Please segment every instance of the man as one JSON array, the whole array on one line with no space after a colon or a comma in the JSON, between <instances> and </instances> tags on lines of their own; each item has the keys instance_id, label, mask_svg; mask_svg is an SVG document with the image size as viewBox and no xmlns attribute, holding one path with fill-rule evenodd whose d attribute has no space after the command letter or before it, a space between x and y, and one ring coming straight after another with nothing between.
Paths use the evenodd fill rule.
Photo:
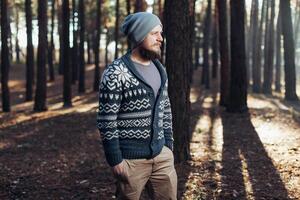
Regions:
<instances>
[{"instance_id":1,"label":"man","mask_svg":"<svg viewBox=\"0 0 300 200\"><path fill-rule=\"evenodd\" d=\"M162 35L162 25L158 17L150 13L144 12L139 12L126 17L122 25L121 30L133 44L133 49L120 58L113 61L112 64L108 65L103 73L100 85L99 100L99 110L97 120L98 127L101 133L106 159L112 168L112 171L118 181L119 198L136 200L140 198L141 193L147 182L152 186L154 199L176 199L177 191L177 176L174 166L172 126L172 117L170 104L167 88L168 84L166 71L162 65L158 60L161 54L160 48L163 40Z\"/></svg>"}]
</instances>

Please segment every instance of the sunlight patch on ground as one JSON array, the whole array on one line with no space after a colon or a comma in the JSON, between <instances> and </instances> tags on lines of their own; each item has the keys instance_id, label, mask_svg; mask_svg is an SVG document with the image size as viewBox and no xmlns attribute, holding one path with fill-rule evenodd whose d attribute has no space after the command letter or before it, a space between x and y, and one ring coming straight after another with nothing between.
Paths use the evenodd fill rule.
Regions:
<instances>
[{"instance_id":1,"label":"sunlight patch on ground","mask_svg":"<svg viewBox=\"0 0 300 200\"><path fill-rule=\"evenodd\" d=\"M199 93L200 93L198 88L191 88L190 97L190 102L193 103L197 102L197 101L199 97Z\"/></svg>"},{"instance_id":2,"label":"sunlight patch on ground","mask_svg":"<svg viewBox=\"0 0 300 200\"><path fill-rule=\"evenodd\" d=\"M250 181L250 176L248 170L248 166L245 158L240 149L239 150L239 156L241 161L242 167L242 171L244 183L246 195L247 199L254 199L252 198L253 196L253 189L252 185Z\"/></svg>"}]
</instances>

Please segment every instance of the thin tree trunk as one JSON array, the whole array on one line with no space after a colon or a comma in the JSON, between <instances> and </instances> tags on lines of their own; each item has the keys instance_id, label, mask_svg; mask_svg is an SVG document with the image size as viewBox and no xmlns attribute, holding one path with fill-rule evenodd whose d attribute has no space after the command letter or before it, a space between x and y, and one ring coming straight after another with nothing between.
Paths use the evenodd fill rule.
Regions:
<instances>
[{"instance_id":1,"label":"thin tree trunk","mask_svg":"<svg viewBox=\"0 0 300 200\"><path fill-rule=\"evenodd\" d=\"M218 18L217 5L215 4L214 16L213 23L213 30L212 47L212 51L213 49L212 56L212 78L217 78L217 72L219 63L219 59L218 48L219 48L218 41L219 34L218 27Z\"/></svg>"},{"instance_id":2,"label":"thin tree trunk","mask_svg":"<svg viewBox=\"0 0 300 200\"><path fill-rule=\"evenodd\" d=\"M189 98L190 90L190 82L189 78L190 68L192 64L192 48L191 39L189 31L191 31L190 27L189 4L189 0L166 0L165 5L164 18L169 20L165 20L165 28L167 44L166 49L166 64L169 80L169 92L173 116L174 143L175 161L179 162L187 160L190 156L189 146L190 140L189 128L190 114L190 102Z\"/></svg>"},{"instance_id":3,"label":"thin tree trunk","mask_svg":"<svg viewBox=\"0 0 300 200\"><path fill-rule=\"evenodd\" d=\"M20 49L18 36L19 30L19 12L17 4L16 6L16 37L15 44L16 58L16 62L19 63L20 63Z\"/></svg>"},{"instance_id":4,"label":"thin tree trunk","mask_svg":"<svg viewBox=\"0 0 300 200\"><path fill-rule=\"evenodd\" d=\"M281 56L282 58L281 51L281 46L282 48L281 41L282 28L281 19L281 9L279 9L279 12L277 22L276 40L276 57L275 80L275 91L280 92L281 92Z\"/></svg>"},{"instance_id":5,"label":"thin tree trunk","mask_svg":"<svg viewBox=\"0 0 300 200\"><path fill-rule=\"evenodd\" d=\"M116 12L115 28L115 39L114 37L115 41L115 58L116 60L119 56L118 55L119 51L118 53L119 36L119 20L120 16L119 11L119 0L116 0L115 12Z\"/></svg>"},{"instance_id":6,"label":"thin tree trunk","mask_svg":"<svg viewBox=\"0 0 300 200\"><path fill-rule=\"evenodd\" d=\"M1 79L2 99L2 108L3 112L10 112L10 93L8 84L9 78L9 69L10 67L8 41L8 25L9 27L8 21L7 4L7 0L1 0Z\"/></svg>"},{"instance_id":7,"label":"thin tree trunk","mask_svg":"<svg viewBox=\"0 0 300 200\"><path fill-rule=\"evenodd\" d=\"M106 29L107 30L106 33L106 37L105 52L105 66L109 65L108 64L108 52L109 38L109 32L107 26Z\"/></svg>"},{"instance_id":8,"label":"thin tree trunk","mask_svg":"<svg viewBox=\"0 0 300 200\"><path fill-rule=\"evenodd\" d=\"M253 24L252 35L252 43L253 41L252 50L252 63L251 67L252 71L252 88L254 91L254 84L256 87L257 81L257 71L261 69L258 69L258 63L257 58L256 56L259 50L257 46L258 44L258 22L259 22L258 18L258 14L259 4L258 0L253 0L252 4L253 8L253 11L251 19L251 23Z\"/></svg>"},{"instance_id":9,"label":"thin tree trunk","mask_svg":"<svg viewBox=\"0 0 300 200\"><path fill-rule=\"evenodd\" d=\"M231 12L231 79L230 86L229 103L226 109L230 112L244 112L248 110L247 105L247 74L246 63L245 40L245 26L244 22L245 18L244 13L245 15L245 1L243 0L235 1L237 0L230 0Z\"/></svg>"},{"instance_id":10,"label":"thin tree trunk","mask_svg":"<svg viewBox=\"0 0 300 200\"><path fill-rule=\"evenodd\" d=\"M76 18L75 16L77 12L76 5L76 0L72 0L72 15L73 33L73 40L72 57L71 61L72 63L72 84L75 84L78 79L78 40L77 42L78 36L77 35L78 30L75 28L78 23L76 23Z\"/></svg>"},{"instance_id":11,"label":"thin tree trunk","mask_svg":"<svg viewBox=\"0 0 300 200\"><path fill-rule=\"evenodd\" d=\"M126 7L127 15L130 15L131 11L131 2L130 4L131 1L130 0L126 0ZM127 37L127 46L128 50L131 49L131 42Z\"/></svg>"},{"instance_id":12,"label":"thin tree trunk","mask_svg":"<svg viewBox=\"0 0 300 200\"><path fill-rule=\"evenodd\" d=\"M221 71L220 92L220 103L218 103L222 106L226 106L228 104L229 84L230 67L229 58L229 49L228 32L227 25L228 27L227 14L227 7L226 5L227 1L225 0L217 0L218 9L219 15L218 14L219 22L219 32L221 33L219 38L220 48L221 67Z\"/></svg>"},{"instance_id":13,"label":"thin tree trunk","mask_svg":"<svg viewBox=\"0 0 300 200\"><path fill-rule=\"evenodd\" d=\"M25 0L25 4L26 22L27 44L26 61L26 95L25 100L27 101L31 101L33 98L33 94L34 74L34 54L32 38L32 15L31 0Z\"/></svg>"},{"instance_id":14,"label":"thin tree trunk","mask_svg":"<svg viewBox=\"0 0 300 200\"><path fill-rule=\"evenodd\" d=\"M271 2L272 1L268 0L266 4L265 22L265 28L264 45L264 57L263 74L263 81L262 90L264 94L265 92L265 84L268 68L268 55L269 51L268 51L270 43L269 45L268 41L269 43L269 28L270 24L269 22L270 20L269 15Z\"/></svg>"},{"instance_id":15,"label":"thin tree trunk","mask_svg":"<svg viewBox=\"0 0 300 200\"><path fill-rule=\"evenodd\" d=\"M63 55L62 63L64 71L63 88L63 100L64 104L63 107L71 107L72 105L71 76L71 72L69 62L69 54L70 50L69 45L69 21L70 15L69 4L69 0L63 0L62 5L63 16L62 17L62 39L64 43L63 44L62 57Z\"/></svg>"},{"instance_id":16,"label":"thin tree trunk","mask_svg":"<svg viewBox=\"0 0 300 200\"><path fill-rule=\"evenodd\" d=\"M135 0L134 12L136 13L137 12L145 11L143 5L143 0Z\"/></svg>"},{"instance_id":17,"label":"thin tree trunk","mask_svg":"<svg viewBox=\"0 0 300 200\"><path fill-rule=\"evenodd\" d=\"M253 22L253 18L252 18L254 11L254 4L252 0L250 15L249 23L250 23L248 27L248 25L247 19L248 21L247 13L247 9L245 9L245 25L246 30L245 34L246 42L246 59L247 77L247 84L249 87L251 72L252 71L251 64L252 54L251 50L252 48L253 26L254 26Z\"/></svg>"},{"instance_id":18,"label":"thin tree trunk","mask_svg":"<svg viewBox=\"0 0 300 200\"><path fill-rule=\"evenodd\" d=\"M51 5L51 23L50 42L48 52L48 59L49 75L49 79L50 81L54 81L55 80L54 69L53 63L54 61L54 28L55 9L55 4L56 0L52 0Z\"/></svg>"},{"instance_id":19,"label":"thin tree trunk","mask_svg":"<svg viewBox=\"0 0 300 200\"><path fill-rule=\"evenodd\" d=\"M288 100L298 100L298 98L296 92L296 81L295 60L295 51L293 34L292 21L290 4L290 0L280 0L280 7L282 16L286 16L282 18L282 27L284 51L284 57L285 65L284 63L285 79L285 99Z\"/></svg>"},{"instance_id":20,"label":"thin tree trunk","mask_svg":"<svg viewBox=\"0 0 300 200\"><path fill-rule=\"evenodd\" d=\"M210 39L211 21L211 0L208 0L208 4L206 10L206 15L204 23L204 31L203 35L204 40L203 45L203 63L202 80L202 84L205 85L205 88L208 89L210 88L210 72L209 53Z\"/></svg>"},{"instance_id":21,"label":"thin tree trunk","mask_svg":"<svg viewBox=\"0 0 300 200\"><path fill-rule=\"evenodd\" d=\"M268 53L266 58L267 58L264 72L264 76L263 91L265 94L272 94L272 89L273 75L274 55L274 28L275 8L275 0L270 0L270 5L271 15L269 20L268 31L266 34L268 34L267 40L268 46L266 47L268 47L267 51Z\"/></svg>"},{"instance_id":22,"label":"thin tree trunk","mask_svg":"<svg viewBox=\"0 0 300 200\"><path fill-rule=\"evenodd\" d=\"M85 15L84 2L83 0L79 0L79 18L80 30L80 34L79 53L79 78L78 89L79 93L84 93L85 91L85 67L84 52L84 48L85 24Z\"/></svg>"},{"instance_id":23,"label":"thin tree trunk","mask_svg":"<svg viewBox=\"0 0 300 200\"><path fill-rule=\"evenodd\" d=\"M261 13L259 29L258 31L257 44L255 48L256 48L254 56L255 55L256 55L254 58L253 65L255 69L253 71L253 88L252 88L254 93L260 93L261 91L261 76L262 58L261 60L262 55L262 51L261 46L262 42L263 24L265 14L266 10L266 6L267 0L263 0L262 9Z\"/></svg>"},{"instance_id":24,"label":"thin tree trunk","mask_svg":"<svg viewBox=\"0 0 300 200\"><path fill-rule=\"evenodd\" d=\"M91 34L87 33L87 37L86 35L87 41L87 63L90 64L92 63L91 54L91 42L92 38L91 40Z\"/></svg>"},{"instance_id":25,"label":"thin tree trunk","mask_svg":"<svg viewBox=\"0 0 300 200\"><path fill-rule=\"evenodd\" d=\"M295 19L294 38L295 38L294 41L296 42L293 42L297 45L298 41L298 37L300 28L300 1L297 1L296 8L295 6L296 14L297 18ZM295 47L297 48L297 46Z\"/></svg>"},{"instance_id":26,"label":"thin tree trunk","mask_svg":"<svg viewBox=\"0 0 300 200\"><path fill-rule=\"evenodd\" d=\"M101 29L101 14L102 0L97 0L97 12L96 16L97 16L96 22L96 26L95 45L94 49L95 57L95 65L94 82L93 89L94 91L98 91L99 87L100 72L100 68L99 63L100 63L99 56L100 39Z\"/></svg>"},{"instance_id":27,"label":"thin tree trunk","mask_svg":"<svg viewBox=\"0 0 300 200\"><path fill-rule=\"evenodd\" d=\"M46 66L47 44L47 2L43 0L38 0L38 25L39 29L38 34L38 45L37 66L37 81L36 86L35 99L34 110L37 111L43 111L47 110L46 103Z\"/></svg>"},{"instance_id":28,"label":"thin tree trunk","mask_svg":"<svg viewBox=\"0 0 300 200\"><path fill-rule=\"evenodd\" d=\"M62 56L63 42L61 35L62 37L62 15L63 15L61 11L62 11L61 6L62 8L61 2L60 4L61 0L58 0L57 5L57 12L58 26L59 42L59 66L58 70L60 76L61 75L63 74Z\"/></svg>"}]
</instances>

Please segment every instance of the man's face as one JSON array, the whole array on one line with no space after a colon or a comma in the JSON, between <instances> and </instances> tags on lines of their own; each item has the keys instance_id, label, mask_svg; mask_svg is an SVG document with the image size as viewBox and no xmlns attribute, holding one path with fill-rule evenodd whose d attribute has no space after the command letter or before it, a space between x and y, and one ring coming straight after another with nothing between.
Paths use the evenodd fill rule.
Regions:
<instances>
[{"instance_id":1,"label":"man's face","mask_svg":"<svg viewBox=\"0 0 300 200\"><path fill-rule=\"evenodd\" d=\"M161 46L163 41L162 32L162 27L159 25L158 25L152 29L148 34L144 40L139 47L140 54L146 59L150 59L151 60L156 59L160 59L161 57Z\"/></svg>"}]
</instances>

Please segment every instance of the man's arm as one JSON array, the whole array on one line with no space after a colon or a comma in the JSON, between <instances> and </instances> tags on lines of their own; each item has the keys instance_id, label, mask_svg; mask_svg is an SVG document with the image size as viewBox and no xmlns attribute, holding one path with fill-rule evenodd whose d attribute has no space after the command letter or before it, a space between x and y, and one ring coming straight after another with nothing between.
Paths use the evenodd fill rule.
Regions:
<instances>
[{"instance_id":1,"label":"man's arm","mask_svg":"<svg viewBox=\"0 0 300 200\"><path fill-rule=\"evenodd\" d=\"M97 126L101 134L104 150L107 162L111 166L115 166L121 163L123 159L119 146L119 131L117 128L117 116L120 108L122 97L122 93L121 84L117 82L117 79L115 73L114 66L108 66L103 73L99 89L99 108L97 118Z\"/></svg>"},{"instance_id":2,"label":"man's arm","mask_svg":"<svg viewBox=\"0 0 300 200\"><path fill-rule=\"evenodd\" d=\"M163 126L165 141L165 145L173 151L173 144L174 140L173 137L172 120L172 115L170 102L168 94L168 86L166 82L166 87L164 91L163 95L165 95L164 109L163 122Z\"/></svg>"}]
</instances>

